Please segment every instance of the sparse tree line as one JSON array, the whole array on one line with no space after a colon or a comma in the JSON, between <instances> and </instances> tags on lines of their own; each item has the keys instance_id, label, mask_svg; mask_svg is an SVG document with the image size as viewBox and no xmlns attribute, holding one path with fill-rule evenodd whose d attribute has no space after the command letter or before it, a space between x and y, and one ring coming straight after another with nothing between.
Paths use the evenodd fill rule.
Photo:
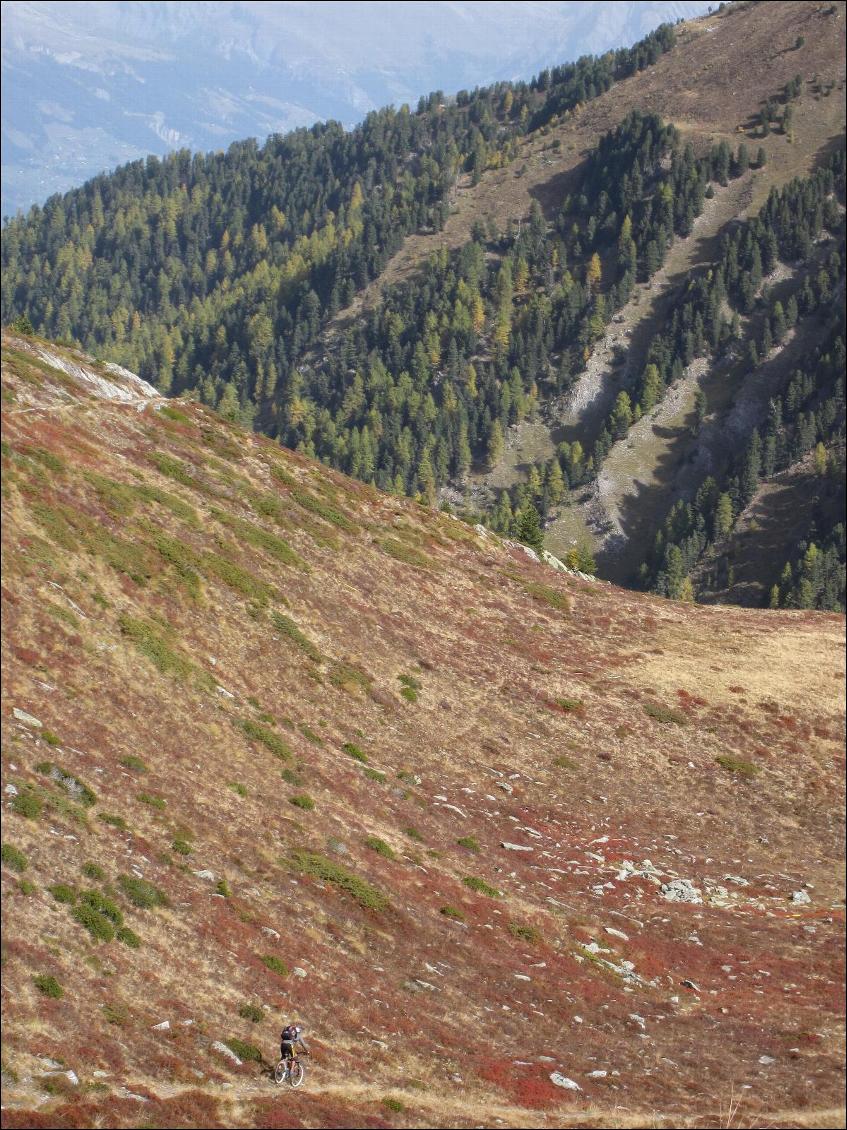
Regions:
<instances>
[{"instance_id":1,"label":"sparse tree line","mask_svg":"<svg viewBox=\"0 0 847 1130\"><path fill-rule=\"evenodd\" d=\"M813 453L813 468L818 480L816 518L797 560L787 563L780 580L766 596L771 607L844 609L844 528L837 518L844 510L843 464L834 453L843 450L845 435L845 333L842 297L831 294L819 308L820 317L833 326L823 347L815 351L803 367L792 372L783 391L771 398L766 421L752 432L747 443L731 463L723 478L707 477L691 502L676 501L657 534L651 558L641 568L640 581L654 592L680 599L692 599L700 593L719 590L732 582L725 556L708 565L721 544L732 532L737 518L751 501L761 483ZM690 575L705 561L696 590Z\"/></svg>"},{"instance_id":2,"label":"sparse tree line","mask_svg":"<svg viewBox=\"0 0 847 1130\"><path fill-rule=\"evenodd\" d=\"M796 265L807 261L823 232L837 233L843 224L837 198L844 193L844 149L842 145L824 166L809 177L792 181L780 191L773 189L758 216L723 235L717 259L708 270L689 274L664 328L649 342L644 369L632 389L621 391L594 446L593 463L598 469L615 441L624 437L632 424L661 401L668 387L684 375L685 370L698 356L719 359L742 343L744 335L742 320L754 312L764 280L780 262ZM781 339L800 314L812 312L844 273L842 257L838 255L820 271L818 279L806 279L803 288L785 308L776 307L758 342L751 340L747 346L751 367L755 367L774 344L774 328Z\"/></svg>"}]
</instances>

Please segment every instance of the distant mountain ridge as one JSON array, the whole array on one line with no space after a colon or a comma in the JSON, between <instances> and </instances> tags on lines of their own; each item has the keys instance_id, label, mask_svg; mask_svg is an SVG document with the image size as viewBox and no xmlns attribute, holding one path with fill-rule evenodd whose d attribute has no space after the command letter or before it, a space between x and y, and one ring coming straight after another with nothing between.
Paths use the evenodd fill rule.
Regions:
<instances>
[{"instance_id":1,"label":"distant mountain ridge","mask_svg":"<svg viewBox=\"0 0 847 1130\"><path fill-rule=\"evenodd\" d=\"M183 147L205 152L249 135L259 138L331 118L351 127L369 111L393 102L411 102L437 88L452 91L502 79L529 78L543 67L635 42L658 24L705 11L705 2L595 4L548 2L526 4L358 3L123 3L66 4L8 0L3 5L2 61L4 96L2 155L4 216L76 185L98 172L146 155Z\"/></svg>"}]
</instances>

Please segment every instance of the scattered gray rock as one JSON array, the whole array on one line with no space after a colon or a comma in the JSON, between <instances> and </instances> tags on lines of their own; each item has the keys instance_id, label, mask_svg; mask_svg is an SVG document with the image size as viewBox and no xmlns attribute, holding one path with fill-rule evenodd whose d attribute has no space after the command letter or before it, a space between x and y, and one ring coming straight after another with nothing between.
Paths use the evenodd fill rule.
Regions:
<instances>
[{"instance_id":1,"label":"scattered gray rock","mask_svg":"<svg viewBox=\"0 0 847 1130\"><path fill-rule=\"evenodd\" d=\"M295 966L292 971L294 975L301 979L305 979L308 975L306 970L299 966Z\"/></svg>"},{"instance_id":2,"label":"scattered gray rock","mask_svg":"<svg viewBox=\"0 0 847 1130\"><path fill-rule=\"evenodd\" d=\"M197 877L209 881L215 881L216 877L213 871L207 870L199 870L192 873Z\"/></svg>"},{"instance_id":3,"label":"scattered gray rock","mask_svg":"<svg viewBox=\"0 0 847 1130\"><path fill-rule=\"evenodd\" d=\"M431 983L421 979L414 979L411 983L412 986L416 986L423 990L433 992L439 991L437 987Z\"/></svg>"},{"instance_id":4,"label":"scattered gray rock","mask_svg":"<svg viewBox=\"0 0 847 1130\"><path fill-rule=\"evenodd\" d=\"M514 977L522 981L529 982L531 981L531 977L528 975L515 972Z\"/></svg>"},{"instance_id":5,"label":"scattered gray rock","mask_svg":"<svg viewBox=\"0 0 847 1130\"><path fill-rule=\"evenodd\" d=\"M599 1069L589 1072L587 1075L588 1078L602 1078L606 1077L609 1073L605 1070Z\"/></svg>"},{"instance_id":6,"label":"scattered gray rock","mask_svg":"<svg viewBox=\"0 0 847 1130\"><path fill-rule=\"evenodd\" d=\"M27 725L33 726L37 728L42 728L42 722L30 714L18 708L13 708L13 715L15 719Z\"/></svg>"},{"instance_id":7,"label":"scattered gray rock","mask_svg":"<svg viewBox=\"0 0 847 1130\"><path fill-rule=\"evenodd\" d=\"M620 939L624 941L628 941L629 937L626 933L613 927L606 926L604 928L604 932L612 936Z\"/></svg>"},{"instance_id":8,"label":"scattered gray rock","mask_svg":"<svg viewBox=\"0 0 847 1130\"><path fill-rule=\"evenodd\" d=\"M558 1072L552 1072L549 1077L551 1081L555 1086L570 1090L581 1092L583 1090L578 1083Z\"/></svg>"},{"instance_id":9,"label":"scattered gray rock","mask_svg":"<svg viewBox=\"0 0 847 1130\"><path fill-rule=\"evenodd\" d=\"M593 941L581 946L582 949L590 954L595 955L602 953L607 953L612 952L607 948L601 947L597 942Z\"/></svg>"},{"instance_id":10,"label":"scattered gray rock","mask_svg":"<svg viewBox=\"0 0 847 1130\"><path fill-rule=\"evenodd\" d=\"M135 1093L124 1087L122 1087L116 1092L120 1097L129 1099L141 1103L146 1103L150 1100L148 1098L139 1094Z\"/></svg>"},{"instance_id":11,"label":"scattered gray rock","mask_svg":"<svg viewBox=\"0 0 847 1130\"><path fill-rule=\"evenodd\" d=\"M693 991L698 993L701 991L695 982L689 979L684 979L680 982L683 986L688 988Z\"/></svg>"},{"instance_id":12,"label":"scattered gray rock","mask_svg":"<svg viewBox=\"0 0 847 1130\"><path fill-rule=\"evenodd\" d=\"M272 928L264 925L261 929L262 933L276 940L280 938L279 932Z\"/></svg>"},{"instance_id":13,"label":"scattered gray rock","mask_svg":"<svg viewBox=\"0 0 847 1130\"><path fill-rule=\"evenodd\" d=\"M443 808L454 812L464 819L467 819L467 814L457 806L449 803L441 802L440 806Z\"/></svg>"},{"instance_id":14,"label":"scattered gray rock","mask_svg":"<svg viewBox=\"0 0 847 1130\"><path fill-rule=\"evenodd\" d=\"M760 1065L766 1066L770 1066L776 1062L775 1058L767 1055L760 1056L758 1061Z\"/></svg>"},{"instance_id":15,"label":"scattered gray rock","mask_svg":"<svg viewBox=\"0 0 847 1130\"><path fill-rule=\"evenodd\" d=\"M4 789L4 793L11 796L18 796L18 788L13 784L11 783L6 785Z\"/></svg>"},{"instance_id":16,"label":"scattered gray rock","mask_svg":"<svg viewBox=\"0 0 847 1130\"><path fill-rule=\"evenodd\" d=\"M667 901L696 904L702 904L702 892L688 879L676 879L668 883L661 884L661 894Z\"/></svg>"},{"instance_id":17,"label":"scattered gray rock","mask_svg":"<svg viewBox=\"0 0 847 1130\"><path fill-rule=\"evenodd\" d=\"M534 848L530 846L514 844L503 840L500 845L502 849L521 852L530 852L534 851Z\"/></svg>"},{"instance_id":18,"label":"scattered gray rock","mask_svg":"<svg viewBox=\"0 0 847 1130\"><path fill-rule=\"evenodd\" d=\"M805 905L811 903L811 899L808 893L804 890L793 891L791 898L791 902L796 905Z\"/></svg>"},{"instance_id":19,"label":"scattered gray rock","mask_svg":"<svg viewBox=\"0 0 847 1130\"><path fill-rule=\"evenodd\" d=\"M152 1026L152 1030L166 1031L170 1029L170 1024L169 1020L165 1020L161 1022Z\"/></svg>"}]
</instances>

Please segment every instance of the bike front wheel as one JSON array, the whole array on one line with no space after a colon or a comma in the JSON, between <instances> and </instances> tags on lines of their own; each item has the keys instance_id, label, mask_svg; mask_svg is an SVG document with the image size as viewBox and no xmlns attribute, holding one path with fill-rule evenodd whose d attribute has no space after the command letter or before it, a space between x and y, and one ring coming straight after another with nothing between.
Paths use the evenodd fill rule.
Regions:
<instances>
[{"instance_id":1,"label":"bike front wheel","mask_svg":"<svg viewBox=\"0 0 847 1130\"><path fill-rule=\"evenodd\" d=\"M299 1060L295 1059L291 1064L289 1074L289 1082L292 1088L300 1087L304 1081L306 1072L304 1066Z\"/></svg>"}]
</instances>

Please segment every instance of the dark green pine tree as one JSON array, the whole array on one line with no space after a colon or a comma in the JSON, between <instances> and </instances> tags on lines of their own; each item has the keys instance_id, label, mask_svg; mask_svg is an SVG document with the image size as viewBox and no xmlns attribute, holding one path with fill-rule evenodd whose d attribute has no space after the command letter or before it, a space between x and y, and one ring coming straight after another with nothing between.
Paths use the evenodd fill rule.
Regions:
<instances>
[{"instance_id":1,"label":"dark green pine tree","mask_svg":"<svg viewBox=\"0 0 847 1130\"><path fill-rule=\"evenodd\" d=\"M516 518L515 536L519 541L540 553L543 547L543 535L539 513L533 502L527 501Z\"/></svg>"}]
</instances>

